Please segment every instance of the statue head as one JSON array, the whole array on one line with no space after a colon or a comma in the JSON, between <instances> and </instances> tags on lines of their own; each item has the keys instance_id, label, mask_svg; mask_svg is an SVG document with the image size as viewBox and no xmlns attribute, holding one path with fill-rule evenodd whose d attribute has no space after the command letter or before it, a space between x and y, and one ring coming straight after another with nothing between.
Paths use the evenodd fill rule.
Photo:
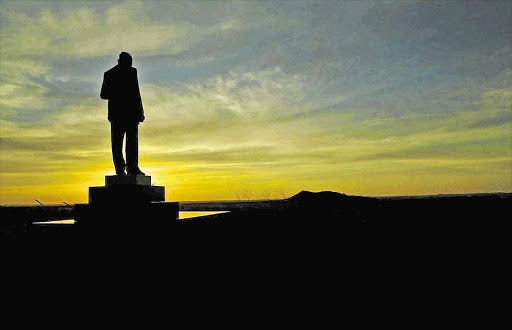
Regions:
<instances>
[{"instance_id":1,"label":"statue head","mask_svg":"<svg viewBox=\"0 0 512 330\"><path fill-rule=\"evenodd\" d=\"M118 64L122 67L126 67L128 68L132 66L132 64L133 60L131 55L129 53L125 52L121 52L119 55Z\"/></svg>"}]
</instances>

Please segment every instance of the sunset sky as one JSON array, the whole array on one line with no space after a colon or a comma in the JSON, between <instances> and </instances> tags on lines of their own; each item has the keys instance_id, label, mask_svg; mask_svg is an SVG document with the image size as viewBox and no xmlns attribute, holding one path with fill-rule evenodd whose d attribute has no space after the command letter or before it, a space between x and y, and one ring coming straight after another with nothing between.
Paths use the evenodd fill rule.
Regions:
<instances>
[{"instance_id":1,"label":"sunset sky","mask_svg":"<svg viewBox=\"0 0 512 330\"><path fill-rule=\"evenodd\" d=\"M165 185L167 201L236 199L236 193L249 192L251 198L291 196L302 190L331 190L348 194L369 196L512 191L512 1L503 1L181 1L0 1L0 204L36 204L35 199L47 204L87 202L88 186L104 185L104 176L115 174L111 156L107 102L99 98L103 72L115 65L120 51L130 52L137 70L147 120L139 127L140 168L158 185Z\"/></svg>"}]
</instances>

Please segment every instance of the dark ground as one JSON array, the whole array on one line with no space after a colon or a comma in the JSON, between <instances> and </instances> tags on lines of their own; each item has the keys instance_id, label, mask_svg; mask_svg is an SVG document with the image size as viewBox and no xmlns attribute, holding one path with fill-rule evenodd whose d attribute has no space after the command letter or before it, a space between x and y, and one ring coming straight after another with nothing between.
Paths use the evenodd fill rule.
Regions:
<instances>
[{"instance_id":1,"label":"dark ground","mask_svg":"<svg viewBox=\"0 0 512 330\"><path fill-rule=\"evenodd\" d=\"M274 296L281 294L310 309L323 300L332 309L340 309L336 301L342 300L362 313L367 313L369 305L395 307L397 298L402 305L393 315L402 319L405 310L418 311L418 300L429 307L421 310L430 315L433 307L451 312L456 306L483 304L490 300L490 294L503 292L503 278L508 259L510 205L512 194L487 194L390 198L368 198L329 192L312 193L304 191L292 197L280 201L222 202L222 208L230 213L176 222L170 221L157 224L136 214L132 225L85 228L78 226L32 226L26 220L42 220L41 216L65 219L73 215L73 208L0 208L1 237L2 251L4 275L12 273L12 278L24 280L22 285L3 279L4 288L11 288L17 292L29 283L50 282L43 287L72 289L69 294L76 295L76 289L94 284L109 293L113 287L125 295L132 295L134 286L141 292L164 293L167 300L175 300L176 292L182 292L191 306L196 306L198 299L213 291L214 305L222 301L227 289L246 299L264 295L264 304L282 305ZM185 204L181 207L206 209L205 203ZM217 208L220 203L208 203L210 208Z\"/></svg>"},{"instance_id":2,"label":"dark ground","mask_svg":"<svg viewBox=\"0 0 512 330\"><path fill-rule=\"evenodd\" d=\"M498 233L508 224L512 197L510 193L372 198L346 195L328 191L315 193L304 191L285 200L188 203L180 204L180 210L229 210L229 213L193 218L188 220L161 222L155 226L151 219L144 219L143 215L135 215L131 226L108 226L107 220L104 227L85 230L77 225L31 225L35 221L73 218L73 207L1 207L0 212L0 235L1 240L20 239L31 241L31 239L85 241L101 238L114 241L153 241L154 237L186 244L198 240L214 242L233 239L254 240L260 242L266 239L274 240L311 241L334 241L355 235L376 235L380 238L391 237L426 239L445 236L477 235L481 240ZM129 218L122 221L129 224Z\"/></svg>"}]
</instances>

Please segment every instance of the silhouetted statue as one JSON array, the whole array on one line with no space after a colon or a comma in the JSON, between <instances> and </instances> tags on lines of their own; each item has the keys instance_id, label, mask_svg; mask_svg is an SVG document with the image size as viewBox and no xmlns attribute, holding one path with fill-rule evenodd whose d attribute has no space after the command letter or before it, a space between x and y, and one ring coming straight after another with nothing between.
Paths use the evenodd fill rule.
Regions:
<instances>
[{"instance_id":1,"label":"silhouetted statue","mask_svg":"<svg viewBox=\"0 0 512 330\"><path fill-rule=\"evenodd\" d=\"M118 64L104 73L104 77L100 95L101 99L108 99L108 119L111 124L111 134L112 152L114 165L117 175L122 176L126 176L125 167L129 175L145 175L138 167L138 128L139 122L143 122L145 118L138 84L137 71L132 65L132 58L130 54L123 52L119 54ZM126 135L126 164L123 156L122 149L125 133Z\"/></svg>"}]
</instances>

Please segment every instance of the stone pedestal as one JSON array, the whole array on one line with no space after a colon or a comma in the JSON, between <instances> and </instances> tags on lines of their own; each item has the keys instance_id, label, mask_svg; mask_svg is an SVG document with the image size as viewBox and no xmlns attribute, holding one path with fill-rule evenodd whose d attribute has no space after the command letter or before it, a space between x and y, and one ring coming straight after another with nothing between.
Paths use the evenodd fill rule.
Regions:
<instances>
[{"instance_id":1,"label":"stone pedestal","mask_svg":"<svg viewBox=\"0 0 512 330\"><path fill-rule=\"evenodd\" d=\"M161 202L165 201L165 187L161 186L124 185L115 185L111 186L89 187L89 204L107 204L118 203L122 204L133 203L137 204L151 202Z\"/></svg>"},{"instance_id":2,"label":"stone pedestal","mask_svg":"<svg viewBox=\"0 0 512 330\"><path fill-rule=\"evenodd\" d=\"M174 223L178 220L179 209L179 202L165 202L165 187L151 185L151 176L138 175L136 176L105 176L105 186L89 187L89 204L75 204L75 220L80 227L103 231L111 231L128 230L134 233L146 230L156 230Z\"/></svg>"},{"instance_id":3,"label":"stone pedestal","mask_svg":"<svg viewBox=\"0 0 512 330\"><path fill-rule=\"evenodd\" d=\"M141 175L135 175L133 176L105 176L105 185L106 187L118 185L132 185L151 186L151 176Z\"/></svg>"}]
</instances>

